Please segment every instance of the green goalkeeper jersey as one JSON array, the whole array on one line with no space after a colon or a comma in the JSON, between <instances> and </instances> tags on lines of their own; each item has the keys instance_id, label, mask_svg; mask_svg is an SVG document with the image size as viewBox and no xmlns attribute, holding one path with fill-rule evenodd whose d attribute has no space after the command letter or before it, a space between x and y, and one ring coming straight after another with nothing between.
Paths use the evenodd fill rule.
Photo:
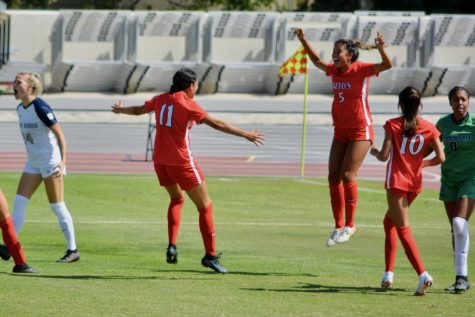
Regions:
<instances>
[{"instance_id":1,"label":"green goalkeeper jersey","mask_svg":"<svg viewBox=\"0 0 475 317\"><path fill-rule=\"evenodd\" d=\"M457 182L475 177L475 114L469 113L461 122L454 122L452 114L443 117L438 121L436 125L442 135L442 141L444 145L444 150L446 158L445 162L441 165L442 178L451 182Z\"/></svg>"}]
</instances>

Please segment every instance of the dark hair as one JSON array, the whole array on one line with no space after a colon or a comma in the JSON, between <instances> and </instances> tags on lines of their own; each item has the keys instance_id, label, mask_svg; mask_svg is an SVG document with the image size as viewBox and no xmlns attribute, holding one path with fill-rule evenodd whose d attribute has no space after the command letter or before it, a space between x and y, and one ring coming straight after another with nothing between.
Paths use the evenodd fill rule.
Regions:
<instances>
[{"instance_id":1,"label":"dark hair","mask_svg":"<svg viewBox=\"0 0 475 317\"><path fill-rule=\"evenodd\" d=\"M415 87L408 86L399 93L399 101L398 106L401 110L404 118L404 135L408 137L414 134L417 127L417 115L421 106L421 100L420 93Z\"/></svg>"},{"instance_id":2,"label":"dark hair","mask_svg":"<svg viewBox=\"0 0 475 317\"><path fill-rule=\"evenodd\" d=\"M466 92L469 100L470 98L470 92L465 88L461 86L454 86L450 91L448 95L449 101L450 103L453 96L454 96L457 91L462 91Z\"/></svg>"},{"instance_id":3,"label":"dark hair","mask_svg":"<svg viewBox=\"0 0 475 317\"><path fill-rule=\"evenodd\" d=\"M370 50L378 47L375 46L377 45L372 45L361 43L363 42L356 40L344 39L340 39L335 42L335 44L344 44L347 50L352 56L351 61L354 62L357 60L359 56L359 52L358 48L365 50Z\"/></svg>"},{"instance_id":4,"label":"dark hair","mask_svg":"<svg viewBox=\"0 0 475 317\"><path fill-rule=\"evenodd\" d=\"M195 83L197 79L197 75L196 74L192 69L186 68L182 68L175 73L173 77L173 83L171 87L170 88L170 92L171 94L177 92L182 91L188 88L191 84Z\"/></svg>"}]
</instances>

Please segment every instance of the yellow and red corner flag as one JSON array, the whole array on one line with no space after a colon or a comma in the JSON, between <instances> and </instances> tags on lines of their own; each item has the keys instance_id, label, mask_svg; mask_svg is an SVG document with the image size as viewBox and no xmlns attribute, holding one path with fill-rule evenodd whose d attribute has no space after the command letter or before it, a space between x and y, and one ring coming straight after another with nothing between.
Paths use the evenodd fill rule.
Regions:
<instances>
[{"instance_id":1,"label":"yellow and red corner flag","mask_svg":"<svg viewBox=\"0 0 475 317\"><path fill-rule=\"evenodd\" d=\"M282 65L279 70L278 77L282 77L288 74L305 74L307 71L307 55L304 47L302 46L286 61Z\"/></svg>"}]
</instances>

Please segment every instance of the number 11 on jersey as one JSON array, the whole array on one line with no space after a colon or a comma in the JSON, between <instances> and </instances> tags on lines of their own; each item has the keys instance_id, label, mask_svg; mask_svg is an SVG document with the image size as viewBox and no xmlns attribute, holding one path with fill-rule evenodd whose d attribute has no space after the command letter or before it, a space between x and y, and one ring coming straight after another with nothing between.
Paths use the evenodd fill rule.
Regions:
<instances>
[{"instance_id":1,"label":"number 11 on jersey","mask_svg":"<svg viewBox=\"0 0 475 317\"><path fill-rule=\"evenodd\" d=\"M163 122L165 110L168 109L167 112L165 127L172 127L172 117L173 113L174 105L167 106L165 103L164 105L162 105L160 112L159 120L159 124L163 126L164 124Z\"/></svg>"}]
</instances>

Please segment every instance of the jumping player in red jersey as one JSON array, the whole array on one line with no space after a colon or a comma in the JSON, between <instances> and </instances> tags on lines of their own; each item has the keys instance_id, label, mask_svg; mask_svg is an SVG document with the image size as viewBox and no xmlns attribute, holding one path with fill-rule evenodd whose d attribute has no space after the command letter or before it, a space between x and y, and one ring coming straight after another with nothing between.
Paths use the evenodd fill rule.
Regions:
<instances>
[{"instance_id":1,"label":"jumping player in red jersey","mask_svg":"<svg viewBox=\"0 0 475 317\"><path fill-rule=\"evenodd\" d=\"M26 264L26 260L22 249L20 244L17 238L14 227L13 222L8 210L8 205L3 193L0 188L0 226L2 233L2 237L5 244L0 250L0 257L4 260L8 260L12 256L14 260L15 264L13 271L15 273L37 273L38 271L31 267Z\"/></svg>"},{"instance_id":2,"label":"jumping player in red jersey","mask_svg":"<svg viewBox=\"0 0 475 317\"><path fill-rule=\"evenodd\" d=\"M332 114L334 129L334 135L329 157L329 171L328 178L332 210L335 222L335 227L327 241L327 246L333 246L337 243L347 242L356 229L354 221L357 199L357 184L356 179L358 170L373 142L374 134L372 123L372 119L368 102L369 78L391 68L392 64L384 49L385 43L383 35L378 32L375 41L375 45L365 45L358 41L340 39L335 42L332 56L333 64L328 64L322 60L306 39L303 30L299 28L295 32L313 63L317 68L325 72L327 76L331 76L334 95L332 106ZM358 48L365 49L377 48L381 56L381 63L370 64L357 61L359 54Z\"/></svg>"},{"instance_id":3,"label":"jumping player in red jersey","mask_svg":"<svg viewBox=\"0 0 475 317\"><path fill-rule=\"evenodd\" d=\"M173 82L169 92L159 95L139 106L124 107L121 101L112 107L112 111L117 114L141 115L155 110L156 122L156 131L154 161L154 165L160 185L166 189L170 197L170 202L168 210L168 227L169 243L166 254L168 263L177 264L177 249L176 244L178 233L181 212L184 202L184 190L195 205L199 212L199 225L203 240L206 253L201 262L203 266L208 267L219 273L227 273L227 269L219 263L215 248L215 233L213 219L212 204L203 174L192 156L189 139L190 130L194 122L199 124L204 123L219 131L245 138L257 146L263 144L264 135L257 131L245 131L235 127L226 122L211 116L193 100L198 87L197 76L193 70L185 68L174 73Z\"/></svg>"},{"instance_id":4,"label":"jumping player in red jersey","mask_svg":"<svg viewBox=\"0 0 475 317\"><path fill-rule=\"evenodd\" d=\"M387 169L385 185L387 192L388 209L383 222L386 236L385 241L385 255L386 269L381 284L383 288L392 288L397 242L398 236L408 258L419 277L418 286L414 295L419 296L425 295L426 289L432 285L433 281L431 277L424 267L415 241L412 235L409 223L409 207L422 189L422 167L432 166L442 163L446 158L439 138L440 133L435 126L418 115L421 104L419 91L412 87L407 87L399 93L399 106L402 112L402 116L388 120L384 126L385 130L385 137L381 151L374 147L369 152L379 160L384 162L389 158ZM423 160L428 151L435 151L435 158Z\"/></svg>"}]
</instances>

